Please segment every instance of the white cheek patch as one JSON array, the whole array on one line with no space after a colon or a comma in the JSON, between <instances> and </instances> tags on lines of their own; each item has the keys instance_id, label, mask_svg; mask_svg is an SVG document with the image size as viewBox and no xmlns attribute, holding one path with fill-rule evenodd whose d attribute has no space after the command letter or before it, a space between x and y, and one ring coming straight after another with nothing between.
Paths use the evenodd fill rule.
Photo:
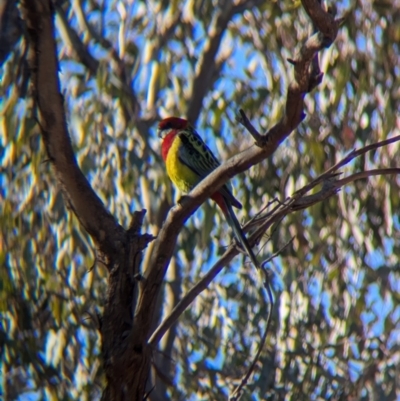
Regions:
<instances>
[{"instance_id":1,"label":"white cheek patch","mask_svg":"<svg viewBox=\"0 0 400 401\"><path fill-rule=\"evenodd\" d=\"M172 129L164 129L160 131L160 135L161 139L164 139L165 138L171 133Z\"/></svg>"}]
</instances>

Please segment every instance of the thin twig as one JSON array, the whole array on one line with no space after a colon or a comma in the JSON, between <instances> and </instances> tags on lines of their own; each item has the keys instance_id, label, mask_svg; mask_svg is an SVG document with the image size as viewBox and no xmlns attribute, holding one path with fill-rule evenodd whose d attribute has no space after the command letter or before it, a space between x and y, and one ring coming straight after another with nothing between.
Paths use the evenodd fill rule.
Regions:
<instances>
[{"instance_id":1,"label":"thin twig","mask_svg":"<svg viewBox=\"0 0 400 401\"><path fill-rule=\"evenodd\" d=\"M236 118L237 123L238 122L245 127L252 136L257 144L261 144L262 142L262 136L258 131L253 125L246 115L243 109L239 109L239 113Z\"/></svg>"},{"instance_id":2,"label":"thin twig","mask_svg":"<svg viewBox=\"0 0 400 401\"><path fill-rule=\"evenodd\" d=\"M149 345L154 346L158 343L171 326L176 322L179 317L203 290L206 289L211 282L220 272L238 253L238 251L235 245L231 245L225 253L203 277L203 278L199 280L195 286L190 289L176 305L171 312L162 322L152 334L148 342Z\"/></svg>"},{"instance_id":3,"label":"thin twig","mask_svg":"<svg viewBox=\"0 0 400 401\"><path fill-rule=\"evenodd\" d=\"M374 143L359 149L355 149L351 152L343 159L327 170L324 174L328 174L332 172L337 170L347 164L355 158L372 150L379 149L377 148L383 147L396 142L400 140L400 135L378 142Z\"/></svg>"},{"instance_id":4,"label":"thin twig","mask_svg":"<svg viewBox=\"0 0 400 401\"><path fill-rule=\"evenodd\" d=\"M262 271L264 274L263 286L267 292L269 304L266 327L262 338L261 339L258 349L249 368L245 374L242 378L240 383L233 392L229 398L229 401L235 401L239 400L242 394L243 387L246 385L250 376L254 370L263 349L268 335L271 323L272 317L272 312L274 305L273 295L272 293L270 279L268 271L262 267Z\"/></svg>"},{"instance_id":5,"label":"thin twig","mask_svg":"<svg viewBox=\"0 0 400 401\"><path fill-rule=\"evenodd\" d=\"M247 230L252 227L258 226L263 220L264 222L268 219L268 224L263 224L264 229L268 228L273 222L277 220L277 216L286 215L291 207L298 210L300 205L303 210L315 203L327 198L328 196L321 197L322 193L328 194L327 187L334 181L336 189L354 180L368 177L370 175L379 175L379 170L384 174L397 174L397 170L393 168L392 172L387 172L392 169L370 170L375 172L373 173L362 172L350 177L344 178L343 184L339 185L337 184L343 181L339 180L332 181L341 173L336 171L350 162L355 158L368 152L396 142L400 140L400 135L375 143L371 144L362 148L354 150L341 160L295 193L275 208L259 218L253 219L245 225ZM308 197L304 197L305 194L321 183L325 183L326 187L321 191Z\"/></svg>"},{"instance_id":6,"label":"thin twig","mask_svg":"<svg viewBox=\"0 0 400 401\"><path fill-rule=\"evenodd\" d=\"M347 184L356 180L367 178L371 176L386 175L391 175L400 174L400 168L384 168L382 169L377 169L369 170L353 174L340 180L335 181L334 185L338 187L341 187Z\"/></svg>"},{"instance_id":7,"label":"thin twig","mask_svg":"<svg viewBox=\"0 0 400 401\"><path fill-rule=\"evenodd\" d=\"M238 248L232 245L202 279L191 289L185 295L178 303L172 311L155 330L150 338L148 343L154 347L168 330L177 320L180 316L194 300L209 284L220 272L239 252ZM325 196L314 194L307 197L297 197L297 196L304 191L301 190L296 193L296 197L291 198L278 206L283 208L273 215L266 221L250 236L249 240L250 244L254 244L261 233L266 231L272 224L290 214L301 209L304 209L317 202L311 197L318 195L318 203L333 195L332 190L322 190L318 193L324 193ZM355 180L377 175L382 174L400 174L400 169L395 168L383 169L372 170L354 174L341 180L334 181L333 184L335 191L339 188ZM262 268L288 246L293 241L293 237L287 244L262 263ZM319 177L312 182L320 183ZM330 173L329 177L333 177L338 175ZM303 202L304 198L308 201ZM256 223L260 224L259 219Z\"/></svg>"},{"instance_id":8,"label":"thin twig","mask_svg":"<svg viewBox=\"0 0 400 401\"><path fill-rule=\"evenodd\" d=\"M262 263L262 267L264 267L276 257L280 255L280 253L284 250L293 242L295 237L292 237L286 244L264 261Z\"/></svg>"}]
</instances>

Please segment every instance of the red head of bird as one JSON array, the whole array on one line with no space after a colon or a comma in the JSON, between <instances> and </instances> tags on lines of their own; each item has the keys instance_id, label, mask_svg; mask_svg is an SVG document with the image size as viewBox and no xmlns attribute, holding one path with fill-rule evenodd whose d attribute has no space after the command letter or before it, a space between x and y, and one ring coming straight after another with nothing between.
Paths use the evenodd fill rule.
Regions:
<instances>
[{"instance_id":1,"label":"red head of bird","mask_svg":"<svg viewBox=\"0 0 400 401\"><path fill-rule=\"evenodd\" d=\"M157 133L159 137L163 140L162 145L162 156L165 161L170 147L175 137L179 131L185 129L190 125L188 121L184 119L176 117L169 117L160 121L158 125Z\"/></svg>"}]
</instances>

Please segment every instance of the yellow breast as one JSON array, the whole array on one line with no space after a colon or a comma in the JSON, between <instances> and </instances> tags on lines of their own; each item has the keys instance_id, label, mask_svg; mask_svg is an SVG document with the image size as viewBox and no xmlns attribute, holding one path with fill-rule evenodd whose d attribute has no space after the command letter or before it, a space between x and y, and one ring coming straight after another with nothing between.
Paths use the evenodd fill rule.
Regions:
<instances>
[{"instance_id":1,"label":"yellow breast","mask_svg":"<svg viewBox=\"0 0 400 401\"><path fill-rule=\"evenodd\" d=\"M174 140L168 152L166 162L166 166L168 175L173 182L177 187L177 188L183 192L188 192L196 185L200 182L200 177L184 164L180 160L178 156L179 152L178 151L180 146L183 146L181 140L178 135Z\"/></svg>"}]
</instances>

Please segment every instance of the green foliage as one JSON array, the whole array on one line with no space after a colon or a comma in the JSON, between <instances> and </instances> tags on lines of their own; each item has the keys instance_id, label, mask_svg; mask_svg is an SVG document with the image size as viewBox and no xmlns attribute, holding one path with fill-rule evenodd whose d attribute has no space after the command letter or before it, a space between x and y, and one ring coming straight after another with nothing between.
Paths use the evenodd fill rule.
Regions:
<instances>
[{"instance_id":1,"label":"green foliage","mask_svg":"<svg viewBox=\"0 0 400 401\"><path fill-rule=\"evenodd\" d=\"M294 237L294 241L271 265L276 302L271 333L254 376L243 399L347 399L352 395L361 400L395 398L399 327L399 177L377 176L348 185L335 197L286 218L260 243L260 260L272 254ZM39 135L30 92L24 93L21 74L26 43L22 38L2 69L0 128L1 140L0 241L0 356L5 401L33 391L39 399L86 400L98 399L104 386L97 318L105 299L107 272L96 260L94 246L71 211L66 209ZM220 1L97 2L66 2L62 10L70 27L77 32L87 50L99 63L96 71L90 71L68 41L60 17L56 22L60 76L69 130L79 165L100 197L124 227L128 227L133 210L148 209L144 230L156 236L169 208L180 196L172 190L160 157L160 144L155 132L156 120L170 115L185 116L194 97L193 85L213 33L212 25L221 9ZM271 158L233 180L236 194L245 207L238 217L245 221L276 196L281 201L341 159L349 150L399 134L399 26L400 10L381 2L356 1L349 10L339 9L347 17L336 42L320 56L324 82L306 98L306 119ZM280 119L293 70L285 58L293 56L298 45L309 33L310 22L297 1L262 2L256 7L245 1L246 9L230 18L215 59L209 60L211 78L203 83L207 89L196 124L204 139L223 161L252 144L251 138L233 117L241 107L263 133ZM252 268L239 257L201 294L162 341L154 362L171 383L158 379L153 399L222 400L240 380L262 336L266 315L264 297ZM180 297L208 270L231 240L231 234L219 211L206 204L190 218L180 235L175 256L167 273L163 304L158 317L165 317ZM355 160L343 169L343 176L368 169L400 166L399 145L394 144ZM143 269L150 258L144 256Z\"/></svg>"}]
</instances>

